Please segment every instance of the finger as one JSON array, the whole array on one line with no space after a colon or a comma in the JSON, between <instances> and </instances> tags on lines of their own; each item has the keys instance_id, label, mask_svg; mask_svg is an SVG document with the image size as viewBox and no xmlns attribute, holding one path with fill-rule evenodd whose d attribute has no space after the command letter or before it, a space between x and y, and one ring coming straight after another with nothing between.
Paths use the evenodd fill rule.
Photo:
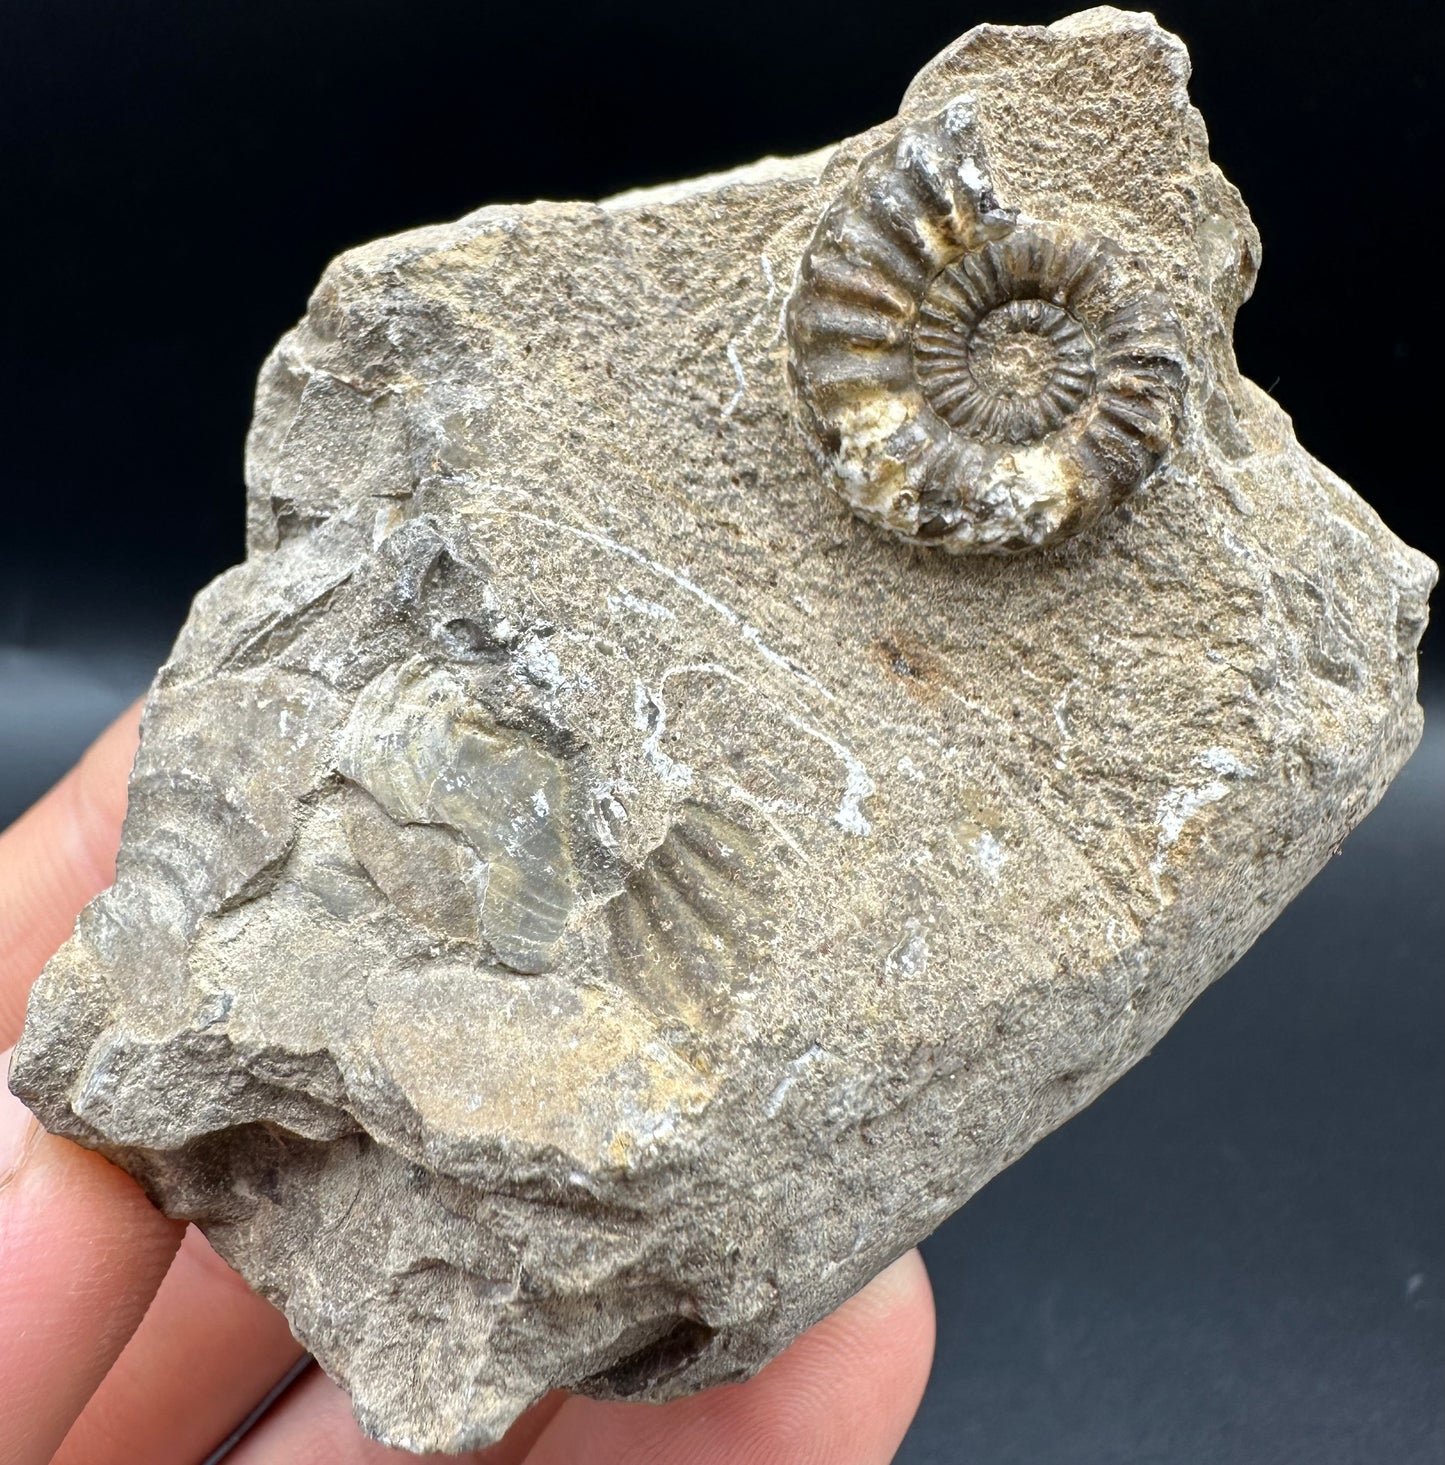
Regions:
<instances>
[{"instance_id":1,"label":"finger","mask_svg":"<svg viewBox=\"0 0 1445 1465\"><path fill-rule=\"evenodd\" d=\"M0 1328L0 1398L5 1404L5 1428L0 1433L0 1465L45 1465L135 1329L162 1280L180 1241L183 1227L159 1215L130 1177L98 1156L43 1132L5 1085L10 1055L0 1055Z\"/></svg>"},{"instance_id":2,"label":"finger","mask_svg":"<svg viewBox=\"0 0 1445 1465\"><path fill-rule=\"evenodd\" d=\"M891 1459L921 1397L933 1350L932 1298L920 1258L910 1252L747 1384L711 1391L664 1406L601 1403L552 1393L521 1418L500 1446L465 1458L488 1465L603 1465L611 1461L671 1465L881 1465ZM371 1465L418 1458L367 1441L355 1424L345 1394L317 1370L294 1388L230 1457L230 1465Z\"/></svg>"},{"instance_id":3,"label":"finger","mask_svg":"<svg viewBox=\"0 0 1445 1465\"><path fill-rule=\"evenodd\" d=\"M187 1465L207 1453L291 1367L301 1352L281 1316L223 1264L200 1235L192 1229L143 1322L68 1433L56 1465L105 1465L143 1459L150 1465ZM17 1032L26 991L46 959L67 935L81 906L111 880L124 805L125 780L134 755L138 707L134 707L101 736L74 770L0 838L0 1042Z\"/></svg>"},{"instance_id":4,"label":"finger","mask_svg":"<svg viewBox=\"0 0 1445 1465\"><path fill-rule=\"evenodd\" d=\"M70 773L0 836L0 1048L11 1046L19 1034L27 993L43 965L68 936L81 907L111 883L125 804L125 786L137 743L139 704L135 704L104 732Z\"/></svg>"},{"instance_id":5,"label":"finger","mask_svg":"<svg viewBox=\"0 0 1445 1465\"><path fill-rule=\"evenodd\" d=\"M424 1465L522 1465L532 1445L567 1398L561 1391L546 1396L519 1418L502 1442L485 1450L461 1456L449 1455L418 1456L384 1447L365 1437L355 1422L347 1395L317 1368L297 1384L227 1458L227 1465L384 1465Z\"/></svg>"},{"instance_id":6,"label":"finger","mask_svg":"<svg viewBox=\"0 0 1445 1465\"><path fill-rule=\"evenodd\" d=\"M190 1228L151 1308L115 1364L72 1427L55 1458L54 1465L193 1465L217 1446L296 1363L303 1353L280 1313L256 1294L216 1255L199 1231Z\"/></svg>"},{"instance_id":7,"label":"finger","mask_svg":"<svg viewBox=\"0 0 1445 1465\"><path fill-rule=\"evenodd\" d=\"M526 1463L533 1465L739 1465L886 1465L893 1457L922 1396L932 1358L934 1323L931 1291L917 1251L907 1253L828 1318L811 1329L753 1379L658 1406L570 1398L542 1434Z\"/></svg>"}]
</instances>

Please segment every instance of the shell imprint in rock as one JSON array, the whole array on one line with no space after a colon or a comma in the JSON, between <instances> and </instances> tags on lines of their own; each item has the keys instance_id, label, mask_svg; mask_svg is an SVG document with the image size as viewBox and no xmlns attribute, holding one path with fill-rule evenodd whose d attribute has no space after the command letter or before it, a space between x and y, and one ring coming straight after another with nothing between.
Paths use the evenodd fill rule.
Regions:
<instances>
[{"instance_id":1,"label":"shell imprint in rock","mask_svg":"<svg viewBox=\"0 0 1445 1465\"><path fill-rule=\"evenodd\" d=\"M866 155L823 217L802 260L786 315L792 375L818 455L846 502L862 517L907 540L955 551L1005 553L1054 544L1080 531L1142 483L1174 440L1187 379L1182 332L1169 302L1122 249L1105 237L1030 221L1001 206L993 192L971 102L965 96Z\"/></svg>"}]
</instances>

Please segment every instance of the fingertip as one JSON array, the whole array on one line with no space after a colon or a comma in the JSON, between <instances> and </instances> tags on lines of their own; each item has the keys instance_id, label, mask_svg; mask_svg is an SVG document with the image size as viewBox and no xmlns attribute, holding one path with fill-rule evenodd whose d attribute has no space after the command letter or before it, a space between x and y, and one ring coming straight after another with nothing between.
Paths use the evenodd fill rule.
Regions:
<instances>
[{"instance_id":1,"label":"fingertip","mask_svg":"<svg viewBox=\"0 0 1445 1465\"><path fill-rule=\"evenodd\" d=\"M125 807L127 777L136 751L140 704L134 704L105 730L68 774L0 836L0 1046L18 1037L28 991L44 964L68 936L81 907L112 882Z\"/></svg>"},{"instance_id":2,"label":"fingertip","mask_svg":"<svg viewBox=\"0 0 1445 1465\"><path fill-rule=\"evenodd\" d=\"M97 1155L39 1130L0 1076L0 1134L12 1137L0 1191L0 1399L25 1399L25 1410L0 1442L0 1461L48 1461L144 1315L178 1247L183 1228L155 1211L133 1179Z\"/></svg>"},{"instance_id":3,"label":"fingertip","mask_svg":"<svg viewBox=\"0 0 1445 1465\"><path fill-rule=\"evenodd\" d=\"M917 1393L920 1398L932 1365L936 1339L936 1313L931 1283L924 1260L917 1248L912 1248L897 1259L857 1295L861 1306L876 1310L882 1324L907 1335L907 1356L912 1361L917 1378Z\"/></svg>"},{"instance_id":4,"label":"fingertip","mask_svg":"<svg viewBox=\"0 0 1445 1465\"><path fill-rule=\"evenodd\" d=\"M923 1258L916 1247L904 1253L866 1284L844 1307L885 1317L900 1312L920 1322L926 1321L930 1347L932 1343L934 1311L931 1285ZM832 1319L827 1319L819 1326L825 1326Z\"/></svg>"},{"instance_id":5,"label":"fingertip","mask_svg":"<svg viewBox=\"0 0 1445 1465\"><path fill-rule=\"evenodd\" d=\"M858 1438L866 1439L871 1428L878 1432L878 1442L856 1458L889 1460L921 1400L931 1370L936 1336L933 1294L920 1252L912 1248L893 1262L836 1311L805 1333L758 1378L777 1375L778 1396L789 1414L827 1419L841 1412L858 1420ZM839 1434L840 1447L847 1434Z\"/></svg>"},{"instance_id":6,"label":"fingertip","mask_svg":"<svg viewBox=\"0 0 1445 1465\"><path fill-rule=\"evenodd\" d=\"M934 1335L933 1297L921 1258L914 1250L899 1258L831 1315L806 1332L752 1379L660 1405L608 1403L571 1398L544 1431L527 1465L568 1465L581 1458L593 1465L634 1465L638 1460L676 1465L881 1465L892 1459L920 1401L931 1365Z\"/></svg>"},{"instance_id":7,"label":"fingertip","mask_svg":"<svg viewBox=\"0 0 1445 1465\"><path fill-rule=\"evenodd\" d=\"M111 805L123 811L125 786L139 742L140 724L145 698L139 698L122 711L89 746L82 756L80 765L105 793Z\"/></svg>"},{"instance_id":8,"label":"fingertip","mask_svg":"<svg viewBox=\"0 0 1445 1465\"><path fill-rule=\"evenodd\" d=\"M0 1194L5 1222L0 1239L6 1257L16 1262L14 1271L0 1270L0 1276L18 1276L20 1267L37 1261L66 1263L77 1259L124 1272L133 1264L138 1276L155 1272L157 1286L179 1246L185 1229L184 1223L167 1218L153 1206L134 1178L96 1152L45 1131L7 1083L13 1049L0 1053L0 1153ZM81 1253L66 1255L73 1241Z\"/></svg>"},{"instance_id":9,"label":"fingertip","mask_svg":"<svg viewBox=\"0 0 1445 1465\"><path fill-rule=\"evenodd\" d=\"M127 801L127 784L138 746L141 701L131 705L91 743L74 769L53 791L64 798L56 823L67 835L70 852L77 868L86 877L85 885L99 892L114 879L115 862Z\"/></svg>"}]
</instances>

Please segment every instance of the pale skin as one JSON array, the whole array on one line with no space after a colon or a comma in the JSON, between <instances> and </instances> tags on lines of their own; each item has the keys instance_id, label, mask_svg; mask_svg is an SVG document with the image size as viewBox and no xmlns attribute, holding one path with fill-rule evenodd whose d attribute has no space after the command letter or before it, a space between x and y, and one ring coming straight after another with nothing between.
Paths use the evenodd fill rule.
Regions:
<instances>
[{"instance_id":1,"label":"pale skin","mask_svg":"<svg viewBox=\"0 0 1445 1465\"><path fill-rule=\"evenodd\" d=\"M197 1465L302 1356L282 1317L218 1259L199 1232L160 1215L126 1174L83 1148L45 1134L0 1081L0 1465ZM932 1297L921 1260L911 1251L749 1381L663 1405L602 1403L557 1392L532 1407L499 1445L462 1459L501 1465L881 1465L892 1458L920 1399L931 1362L934 1333ZM0 837L0 1076L22 1025L26 993L47 959L67 937L78 911L112 879L139 712L134 707L99 738L76 768ZM343 1393L314 1367L296 1382L227 1459L235 1465L338 1465L418 1458L385 1449L360 1434Z\"/></svg>"}]
</instances>

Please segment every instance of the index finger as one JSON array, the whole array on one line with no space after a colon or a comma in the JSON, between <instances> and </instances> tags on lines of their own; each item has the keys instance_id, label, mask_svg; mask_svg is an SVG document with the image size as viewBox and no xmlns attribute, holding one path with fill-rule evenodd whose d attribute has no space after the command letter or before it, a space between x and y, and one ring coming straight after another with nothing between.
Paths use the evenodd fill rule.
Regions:
<instances>
[{"instance_id":1,"label":"index finger","mask_svg":"<svg viewBox=\"0 0 1445 1465\"><path fill-rule=\"evenodd\" d=\"M74 769L0 836L0 1050L10 1046L20 1034L28 991L45 963L69 935L82 906L112 883L126 799L126 782L137 745L140 703L136 702L101 734Z\"/></svg>"},{"instance_id":2,"label":"index finger","mask_svg":"<svg viewBox=\"0 0 1445 1465\"><path fill-rule=\"evenodd\" d=\"M133 1179L97 1155L43 1132L6 1086L8 1055L0 1051L0 1343L0 1415L0 1465L40 1465L49 1460L143 1317L180 1243L184 1227L155 1211Z\"/></svg>"}]
</instances>

